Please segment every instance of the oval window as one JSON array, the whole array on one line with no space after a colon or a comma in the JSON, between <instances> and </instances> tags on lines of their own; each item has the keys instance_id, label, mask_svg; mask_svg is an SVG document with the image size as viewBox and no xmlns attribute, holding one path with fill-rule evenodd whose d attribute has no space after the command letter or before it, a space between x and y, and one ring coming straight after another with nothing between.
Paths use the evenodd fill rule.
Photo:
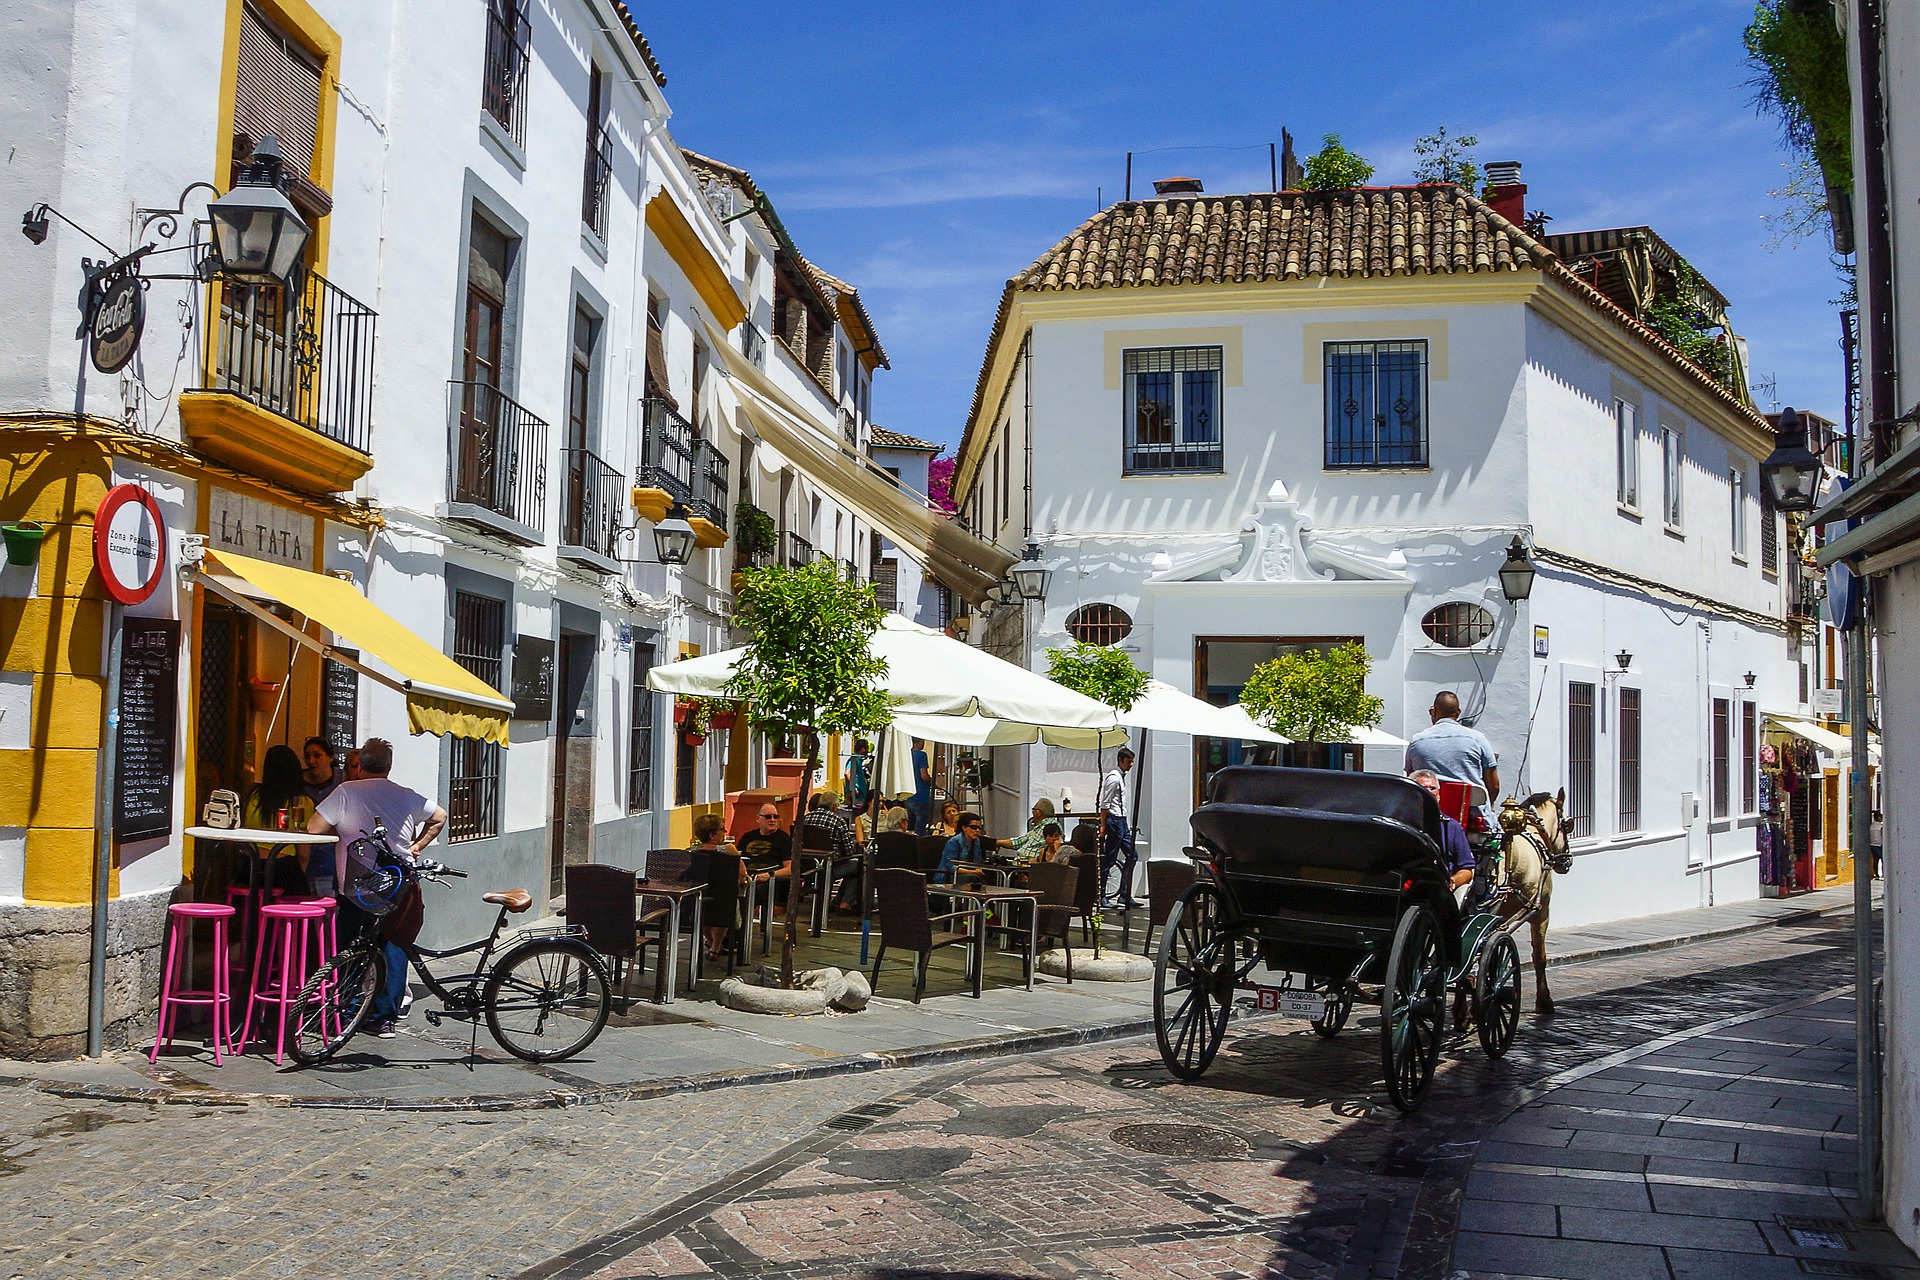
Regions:
<instances>
[{"instance_id":1,"label":"oval window","mask_svg":"<svg viewBox=\"0 0 1920 1280\"><path fill-rule=\"evenodd\" d=\"M1118 643L1130 634L1134 621L1125 611L1110 603L1095 603L1080 606L1070 614L1065 624L1068 634L1077 640L1087 644L1104 646Z\"/></svg>"},{"instance_id":2,"label":"oval window","mask_svg":"<svg viewBox=\"0 0 1920 1280\"><path fill-rule=\"evenodd\" d=\"M1495 617L1484 607L1472 602L1456 601L1437 606L1426 613L1421 622L1423 632L1436 645L1447 648L1464 649L1483 644L1493 632Z\"/></svg>"}]
</instances>

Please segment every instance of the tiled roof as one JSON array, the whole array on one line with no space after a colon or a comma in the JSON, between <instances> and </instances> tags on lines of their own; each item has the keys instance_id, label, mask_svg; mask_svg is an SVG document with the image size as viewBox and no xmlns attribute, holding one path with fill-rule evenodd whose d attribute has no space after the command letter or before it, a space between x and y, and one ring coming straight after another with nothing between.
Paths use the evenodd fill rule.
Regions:
<instances>
[{"instance_id":1,"label":"tiled roof","mask_svg":"<svg viewBox=\"0 0 1920 1280\"><path fill-rule=\"evenodd\" d=\"M827 272L803 256L802 261L824 291L850 302L854 317L865 332L866 339L871 343L870 350L881 367L891 368L889 360L877 336L877 331L856 287ZM842 315L842 324L846 323L847 317Z\"/></svg>"},{"instance_id":2,"label":"tiled roof","mask_svg":"<svg viewBox=\"0 0 1920 1280\"><path fill-rule=\"evenodd\" d=\"M610 0L613 8L622 21L628 35L634 44L656 85L663 88L667 82L665 73L661 68L648 42L642 33L625 0Z\"/></svg>"},{"instance_id":3,"label":"tiled roof","mask_svg":"<svg viewBox=\"0 0 1920 1280\"><path fill-rule=\"evenodd\" d=\"M681 147L682 154L694 170L710 172L731 181L740 188L750 201L760 201L765 198L749 173L743 169Z\"/></svg>"},{"instance_id":4,"label":"tiled roof","mask_svg":"<svg viewBox=\"0 0 1920 1280\"><path fill-rule=\"evenodd\" d=\"M928 452L937 454L942 449L939 445L875 425L871 429L871 442L874 447Z\"/></svg>"},{"instance_id":5,"label":"tiled roof","mask_svg":"<svg viewBox=\"0 0 1920 1280\"><path fill-rule=\"evenodd\" d=\"M1434 184L1321 192L1293 191L1216 196L1176 197L1116 203L1090 218L1007 283L989 337L966 425L969 437L981 412L995 353L1005 337L1015 293L1060 293L1122 288L1283 282L1320 278L1365 278L1484 276L1535 270L1547 273L1616 325L1673 359L1693 381L1750 419L1753 411L1596 289L1570 272L1548 246L1455 185Z\"/></svg>"}]
</instances>

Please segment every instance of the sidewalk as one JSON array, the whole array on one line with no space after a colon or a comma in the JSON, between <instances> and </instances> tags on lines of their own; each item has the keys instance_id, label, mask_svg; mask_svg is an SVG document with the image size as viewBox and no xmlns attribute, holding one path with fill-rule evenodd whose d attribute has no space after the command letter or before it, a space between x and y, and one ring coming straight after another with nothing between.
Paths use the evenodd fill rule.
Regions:
<instances>
[{"instance_id":1,"label":"sidewalk","mask_svg":"<svg viewBox=\"0 0 1920 1280\"><path fill-rule=\"evenodd\" d=\"M1613 1280L1623 1276L1722 1277L1756 1280L1813 1275L1920 1277L1920 1261L1884 1228L1858 1220L1852 995L1845 992L1671 1036L1566 1074L1562 1083L1518 1109L1477 1145L1455 1242L1454 1277L1542 1277Z\"/></svg>"},{"instance_id":2,"label":"sidewalk","mask_svg":"<svg viewBox=\"0 0 1920 1280\"><path fill-rule=\"evenodd\" d=\"M637 1099L665 1094L1041 1051L1151 1032L1153 983L1064 982L1042 976L1026 991L1013 956L989 956L985 997L968 996L954 951L937 955L925 999L918 1007L901 997L911 989L908 965L888 961L874 1004L859 1014L792 1019L733 1012L715 1003L718 975L709 974L696 994L659 1007L637 996L626 1015L617 1013L585 1056L550 1067L512 1060L481 1029L476 1043L462 1023L428 1027L421 1002L394 1041L358 1037L336 1061L312 1070L276 1069L257 1041L248 1055L215 1068L210 1054L190 1040L149 1068L143 1046L76 1063L0 1062L0 1081L77 1097L229 1105L264 1102L295 1106L467 1110L522 1110ZM1562 966L1798 923L1852 905L1850 888L1785 900L1764 900L1550 933L1551 964ZM858 933L837 932L810 945L842 965L857 963ZM1107 929L1107 946L1118 945L1119 929ZM634 986L650 993L650 976Z\"/></svg>"}]
</instances>

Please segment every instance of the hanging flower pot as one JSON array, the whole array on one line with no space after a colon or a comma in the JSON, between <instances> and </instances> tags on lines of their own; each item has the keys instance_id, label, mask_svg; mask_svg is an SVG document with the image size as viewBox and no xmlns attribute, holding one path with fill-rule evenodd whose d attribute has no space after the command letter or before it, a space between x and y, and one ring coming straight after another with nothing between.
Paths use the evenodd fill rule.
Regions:
<instances>
[{"instance_id":1,"label":"hanging flower pot","mask_svg":"<svg viewBox=\"0 0 1920 1280\"><path fill-rule=\"evenodd\" d=\"M713 730L725 732L730 731L735 727L738 717L738 710L730 705L723 709L715 711L711 718L711 726Z\"/></svg>"},{"instance_id":2,"label":"hanging flower pot","mask_svg":"<svg viewBox=\"0 0 1920 1280\"><path fill-rule=\"evenodd\" d=\"M277 706L283 682L254 677L250 677L246 682L247 693L252 709L259 713L271 712Z\"/></svg>"},{"instance_id":3,"label":"hanging flower pot","mask_svg":"<svg viewBox=\"0 0 1920 1280\"><path fill-rule=\"evenodd\" d=\"M0 537L4 538L7 564L18 566L30 566L37 562L39 550L47 531L43 525L35 521L23 521L0 526Z\"/></svg>"},{"instance_id":4,"label":"hanging flower pot","mask_svg":"<svg viewBox=\"0 0 1920 1280\"><path fill-rule=\"evenodd\" d=\"M707 736L704 732L690 731L683 735L685 743L692 747L698 747L704 744Z\"/></svg>"},{"instance_id":5,"label":"hanging flower pot","mask_svg":"<svg viewBox=\"0 0 1920 1280\"><path fill-rule=\"evenodd\" d=\"M676 724L684 725L692 721L696 708L696 703L689 699L682 699L676 701L674 712Z\"/></svg>"}]
</instances>

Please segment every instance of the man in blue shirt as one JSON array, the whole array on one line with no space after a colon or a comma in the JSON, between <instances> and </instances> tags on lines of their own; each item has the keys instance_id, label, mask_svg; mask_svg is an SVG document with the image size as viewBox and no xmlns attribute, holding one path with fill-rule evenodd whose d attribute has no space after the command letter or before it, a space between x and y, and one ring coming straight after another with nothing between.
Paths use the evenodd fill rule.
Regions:
<instances>
[{"instance_id":1,"label":"man in blue shirt","mask_svg":"<svg viewBox=\"0 0 1920 1280\"><path fill-rule=\"evenodd\" d=\"M913 737L911 757L915 789L906 806L913 831L917 834L926 834L933 796L930 764L924 740Z\"/></svg>"},{"instance_id":2,"label":"man in blue shirt","mask_svg":"<svg viewBox=\"0 0 1920 1280\"><path fill-rule=\"evenodd\" d=\"M1451 691L1441 691L1436 697L1430 711L1432 726L1416 735L1408 744L1403 767L1409 775L1424 769L1443 779L1484 786L1489 807L1501 792L1497 755L1484 734L1459 722L1460 706L1457 695Z\"/></svg>"}]
</instances>

